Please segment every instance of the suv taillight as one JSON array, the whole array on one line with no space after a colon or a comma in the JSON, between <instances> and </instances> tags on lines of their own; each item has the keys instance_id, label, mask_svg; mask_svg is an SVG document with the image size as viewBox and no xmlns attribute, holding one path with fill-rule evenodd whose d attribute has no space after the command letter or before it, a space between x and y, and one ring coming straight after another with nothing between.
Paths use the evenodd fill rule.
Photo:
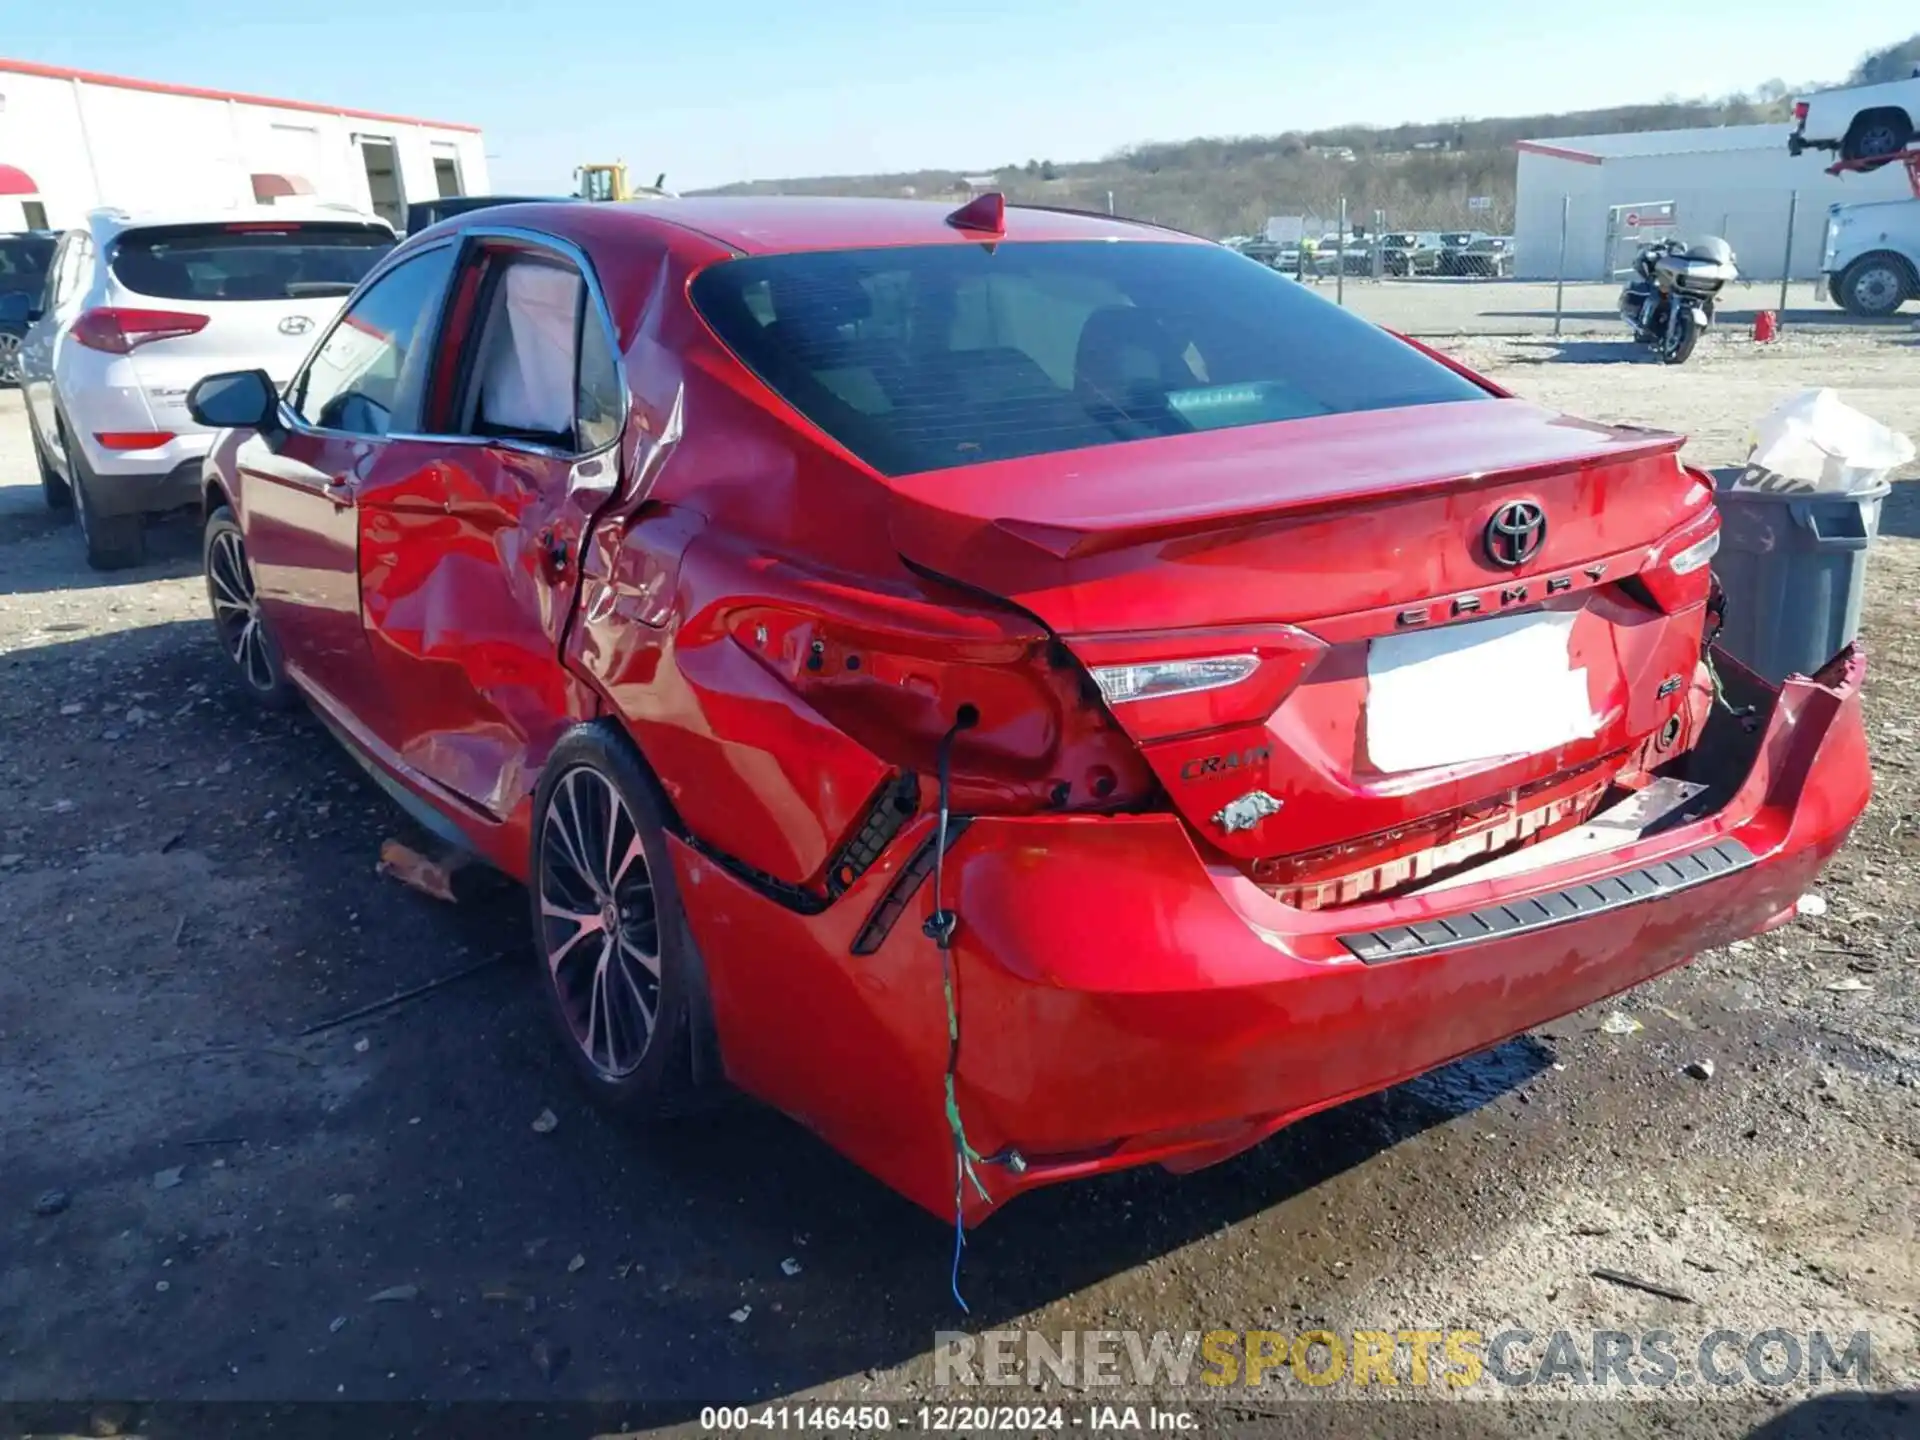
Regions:
<instances>
[{"instance_id":1,"label":"suv taillight","mask_svg":"<svg viewBox=\"0 0 1920 1440\"><path fill-rule=\"evenodd\" d=\"M1794 104L1793 115L1796 122L1804 123L1808 116L1809 110L1809 102L1801 101Z\"/></svg>"},{"instance_id":2,"label":"suv taillight","mask_svg":"<svg viewBox=\"0 0 1920 1440\"><path fill-rule=\"evenodd\" d=\"M137 346L158 340L183 337L198 333L207 325L209 317L204 314L119 307L99 307L85 312L75 321L70 333L75 342L97 351L115 354L127 354Z\"/></svg>"}]
</instances>

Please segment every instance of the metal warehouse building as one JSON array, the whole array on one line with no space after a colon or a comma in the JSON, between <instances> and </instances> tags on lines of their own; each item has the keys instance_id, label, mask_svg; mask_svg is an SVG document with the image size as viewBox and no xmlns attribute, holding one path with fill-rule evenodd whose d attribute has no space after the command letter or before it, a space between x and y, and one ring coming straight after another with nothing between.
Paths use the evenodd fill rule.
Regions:
<instances>
[{"instance_id":1,"label":"metal warehouse building","mask_svg":"<svg viewBox=\"0 0 1920 1440\"><path fill-rule=\"evenodd\" d=\"M489 190L482 136L473 126L111 76L0 58L0 231L69 226L103 204L130 210L220 208L302 194L378 213L400 227L407 202Z\"/></svg>"},{"instance_id":2,"label":"metal warehouse building","mask_svg":"<svg viewBox=\"0 0 1920 1440\"><path fill-rule=\"evenodd\" d=\"M1823 173L1831 158L1812 153L1793 158L1787 150L1788 125L1760 125L1571 137L1519 142L1515 230L1516 274L1523 278L1554 279L1558 265L1563 195L1569 200L1566 270L1568 279L1603 280L1612 266L1630 262L1631 233L1624 233L1611 259L1606 255L1610 206L1641 207L1673 202L1675 226L1645 234L1723 235L1734 248L1743 276L1779 280L1785 253L1790 195L1799 192L1791 266L1795 279L1818 275L1829 204L1904 198L1911 194L1901 166L1836 178Z\"/></svg>"}]
</instances>

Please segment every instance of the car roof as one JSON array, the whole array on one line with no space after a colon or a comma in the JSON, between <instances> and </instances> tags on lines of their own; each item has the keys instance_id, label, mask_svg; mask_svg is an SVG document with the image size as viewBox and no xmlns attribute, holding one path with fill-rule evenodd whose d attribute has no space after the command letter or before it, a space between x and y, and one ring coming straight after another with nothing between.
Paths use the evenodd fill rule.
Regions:
<instances>
[{"instance_id":1,"label":"car roof","mask_svg":"<svg viewBox=\"0 0 1920 1440\"><path fill-rule=\"evenodd\" d=\"M135 211L106 207L89 213L89 224L97 238L117 235L130 230L178 226L273 222L362 224L392 229L381 217L342 205L312 202L266 205L237 205L223 208Z\"/></svg>"},{"instance_id":2,"label":"car roof","mask_svg":"<svg viewBox=\"0 0 1920 1440\"><path fill-rule=\"evenodd\" d=\"M630 215L636 225L669 225L705 236L745 255L906 245L980 242L997 238L1009 242L1081 240L1156 240L1203 244L1216 243L1150 223L1081 212L1008 204L1003 235L997 237L949 225L947 220L957 208L953 202L876 198L794 196L688 197L580 206L575 213ZM498 212L476 211L475 224L506 220ZM551 223L563 226L557 212Z\"/></svg>"}]
</instances>

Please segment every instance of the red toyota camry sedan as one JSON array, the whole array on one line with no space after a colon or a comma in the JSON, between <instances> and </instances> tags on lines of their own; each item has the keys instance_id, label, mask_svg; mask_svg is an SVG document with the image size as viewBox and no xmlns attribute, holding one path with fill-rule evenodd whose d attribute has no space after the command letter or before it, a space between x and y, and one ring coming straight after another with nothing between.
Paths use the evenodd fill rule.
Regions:
<instances>
[{"instance_id":1,"label":"red toyota camry sedan","mask_svg":"<svg viewBox=\"0 0 1920 1440\"><path fill-rule=\"evenodd\" d=\"M527 884L543 992L585 1083L616 1108L665 1114L727 1083L778 1107L929 1210L972 1223L1025 1188L1151 1161L1185 1170L1227 1157L1305 1114L1390 1085L1637 984L1705 949L1783 922L1869 798L1857 651L1772 685L1719 652L1712 483L1679 460L1680 437L1553 414L1217 245L1136 222L1004 205L993 195L963 207L803 198L500 207L447 221L405 242L373 270L283 392L257 372L203 380L193 411L224 430L206 469L205 566L215 623L241 683L268 705L303 700L419 821Z\"/></svg>"}]
</instances>

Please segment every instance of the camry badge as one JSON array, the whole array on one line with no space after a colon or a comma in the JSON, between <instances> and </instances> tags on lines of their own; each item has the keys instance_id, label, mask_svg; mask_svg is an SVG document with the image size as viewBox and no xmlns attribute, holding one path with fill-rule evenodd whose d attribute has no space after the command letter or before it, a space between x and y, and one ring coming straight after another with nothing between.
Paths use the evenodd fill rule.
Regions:
<instances>
[{"instance_id":1,"label":"camry badge","mask_svg":"<svg viewBox=\"0 0 1920 1440\"><path fill-rule=\"evenodd\" d=\"M1251 829L1266 818L1279 813L1283 803L1263 790L1253 790L1232 801L1212 817L1214 823L1220 826L1225 833L1231 834Z\"/></svg>"},{"instance_id":2,"label":"camry badge","mask_svg":"<svg viewBox=\"0 0 1920 1440\"><path fill-rule=\"evenodd\" d=\"M278 332L290 336L303 335L311 330L313 323L310 318L300 315L292 315L284 318L278 323Z\"/></svg>"}]
</instances>

